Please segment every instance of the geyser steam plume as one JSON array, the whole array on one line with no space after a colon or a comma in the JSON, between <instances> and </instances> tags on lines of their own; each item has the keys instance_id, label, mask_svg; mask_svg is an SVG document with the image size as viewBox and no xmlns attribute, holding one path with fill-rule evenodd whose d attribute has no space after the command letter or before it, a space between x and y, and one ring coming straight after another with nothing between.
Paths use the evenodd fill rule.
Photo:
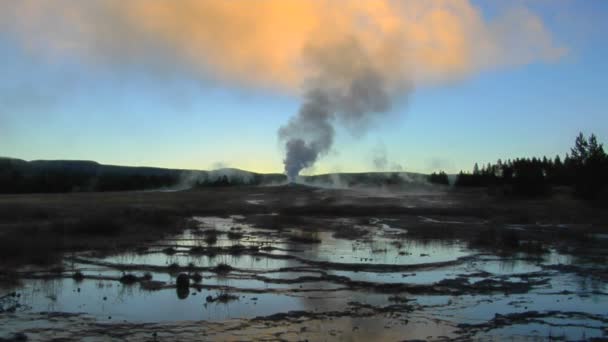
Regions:
<instances>
[{"instance_id":1,"label":"geyser steam plume","mask_svg":"<svg viewBox=\"0 0 608 342\"><path fill-rule=\"evenodd\" d=\"M512 28L503 26L510 20L506 19L494 29L484 33L482 27L477 25L478 18L466 9L468 2L458 1L451 3L432 1L430 7L426 7L415 1L403 6L397 2L379 1L374 3L384 10L391 9L394 16L388 19L371 8L350 18L354 24L346 31L328 29L328 38L314 38L304 47L302 56L307 72L304 81L304 90L302 103L296 115L280 128L278 134L285 147L284 169L290 182L294 182L303 169L313 166L318 159L329 152L334 141L335 125L340 125L362 133L391 109L392 99L399 98L403 104L415 84L452 81L472 71L471 67L488 67L493 63L522 63L530 52L525 48L521 56L517 51L522 47L507 52L511 57L499 55L508 44L502 42ZM540 37L538 42L543 41L542 58L554 58L564 52L551 46L549 36L532 15L536 38L529 41L522 39L519 43L523 46ZM406 15L409 10L420 16L414 20ZM530 16L527 11L512 16ZM480 32L466 32L475 26ZM492 62L483 58L497 58ZM470 39L480 38L479 43ZM360 19L365 24L356 24Z\"/></svg>"},{"instance_id":2,"label":"geyser steam plume","mask_svg":"<svg viewBox=\"0 0 608 342\"><path fill-rule=\"evenodd\" d=\"M308 81L303 102L296 116L279 130L279 138L285 142L286 155L284 161L285 171L290 181L294 181L302 169L312 166L318 158L329 151L334 140L334 125L336 121L354 129L365 129L375 118L390 109L390 90L386 80L360 45L359 41L353 38L336 45L309 51L309 60L318 72L315 78ZM407 94L406 87L401 87L403 97Z\"/></svg>"}]
</instances>

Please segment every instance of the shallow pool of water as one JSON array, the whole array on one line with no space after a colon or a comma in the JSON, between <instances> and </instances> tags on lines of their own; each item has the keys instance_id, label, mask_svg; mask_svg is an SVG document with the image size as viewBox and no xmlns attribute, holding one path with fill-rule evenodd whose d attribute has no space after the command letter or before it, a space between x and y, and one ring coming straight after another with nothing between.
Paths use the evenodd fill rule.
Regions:
<instances>
[{"instance_id":1,"label":"shallow pool of water","mask_svg":"<svg viewBox=\"0 0 608 342\"><path fill-rule=\"evenodd\" d=\"M608 286L596 277L572 272L561 272L549 267L576 263L574 258L553 250L541 255L516 254L505 256L482 254L458 240L420 240L408 238L406 228L392 226L390 220L370 219L369 225L358 225L352 229L367 230L368 234L355 239L338 238L334 231L308 231L305 226L276 231L240 223L240 218L196 217L197 227L132 252L106 256L86 254L65 262L66 271L60 277L48 280L29 279L18 290L19 311L85 313L103 322L222 321L235 318L250 318L297 310L320 312L347 310L355 302L372 305L377 308L408 302L417 307L414 317L428 325L438 319L448 323L436 324L448 334L459 324L478 324L490 321L496 316L533 311L583 312L604 317L608 315L606 309ZM469 284L486 281L520 283L536 281L529 291L523 293L495 292L464 293L456 286L448 289L456 294L412 294L375 290L401 284L430 288L449 278L456 283L464 278ZM573 322L574 326L566 326L550 319L492 329L493 336L545 336L549 333L571 339L601 335L601 328L576 323L576 318L561 318L565 322ZM176 290L176 277L181 273L201 276L200 282L186 290ZM155 284L156 290L151 290L138 281L129 286L118 281L126 273L142 278L145 274ZM205 239L209 231L216 231L218 239L211 244ZM223 264L232 267L225 273L217 273L211 269ZM256 246L235 255L232 246ZM78 270L85 279L77 282L69 277ZM228 302L216 300L221 294L233 296ZM354 282L367 282L368 285L348 287ZM417 321L412 318L409 326L415 326ZM350 220L342 219L341 224L349 224ZM198 246L197 254L190 250Z\"/></svg>"}]
</instances>

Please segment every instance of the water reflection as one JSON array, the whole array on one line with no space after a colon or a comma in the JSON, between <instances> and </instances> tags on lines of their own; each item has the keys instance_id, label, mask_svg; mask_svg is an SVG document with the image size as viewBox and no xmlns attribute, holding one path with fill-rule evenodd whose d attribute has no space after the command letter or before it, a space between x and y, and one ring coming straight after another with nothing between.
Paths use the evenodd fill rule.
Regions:
<instances>
[{"instance_id":1,"label":"water reflection","mask_svg":"<svg viewBox=\"0 0 608 342\"><path fill-rule=\"evenodd\" d=\"M430 267L411 272L394 272L389 269L360 271L332 269L329 263L403 265L426 264L456 260L476 253L460 241L410 239L400 230L383 225L371 226L372 235L352 239L336 238L331 231L307 231L305 227L283 232L267 231L240 224L237 234L227 237L235 223L232 219L201 219L204 229L214 229L221 233L214 245L227 248L212 255L190 254L190 247L209 247L203 234L187 231L139 253L127 253L101 258L88 257L94 265L84 262L70 264L70 269L79 270L86 276L80 283L71 279L31 280L20 290L22 303L31 311L85 312L102 320L108 319L141 322L196 320L220 321L232 318L249 318L299 310L314 312L347 310L356 302L380 307L394 304L389 294L375 293L373 289L344 289L345 284L324 279L325 275L346 277L352 281L371 282L379 287L388 284L432 285L446 279L466 277L472 282L477 280L507 278L513 281L522 281L531 274L545 272L544 266L580 262L554 251L532 258L528 255L492 256L485 255L440 267ZM534 310L577 310L605 315L606 284L597 277L554 271L547 283L527 293L511 296L502 294L449 296L411 295L407 298L429 308L419 313L420 320L437 330L447 329L445 324L434 324L432 319L437 317L457 323L491 320L496 313L504 314ZM228 273L216 273L209 269L198 269L203 287L200 292L188 287L175 287L177 274L198 267L215 267L222 263L234 268ZM119 282L123 265L137 265L130 272L140 278L148 271L152 279L162 285L155 291L146 290L137 283L127 287ZM379 320L348 317L337 319L345 330L373 330L388 323L385 319ZM271 246L277 249L235 253L227 251L234 246ZM223 293L237 297L226 301L212 300ZM303 276L308 281L294 281ZM421 331L433 335L419 325ZM300 258L280 258L285 255ZM417 326L415 321L408 326Z\"/></svg>"},{"instance_id":2,"label":"water reflection","mask_svg":"<svg viewBox=\"0 0 608 342\"><path fill-rule=\"evenodd\" d=\"M181 300L182 300L186 299L189 295L190 294L190 290L187 286L186 288L182 287L177 287L176 290L177 298Z\"/></svg>"}]
</instances>

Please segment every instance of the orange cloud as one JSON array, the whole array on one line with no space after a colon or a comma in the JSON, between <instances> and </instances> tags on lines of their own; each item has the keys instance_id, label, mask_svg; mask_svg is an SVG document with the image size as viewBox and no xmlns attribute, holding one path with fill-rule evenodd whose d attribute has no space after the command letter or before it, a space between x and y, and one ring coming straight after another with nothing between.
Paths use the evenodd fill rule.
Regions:
<instances>
[{"instance_id":1,"label":"orange cloud","mask_svg":"<svg viewBox=\"0 0 608 342\"><path fill-rule=\"evenodd\" d=\"M555 60L567 51L556 45L540 18L523 8L517 8L491 21L485 20L479 10L466 0L413 0L407 1L373 0L336 1L328 0L97 0L0 0L0 30L14 34L34 53L55 58L76 58L93 63L148 64L155 66L166 64L176 65L199 77L210 77L251 86L273 87L293 91L319 72L318 66L309 59L320 51L340 69L341 48L353 40L381 74L396 86L403 81L417 83L450 81L486 69L530 62Z\"/></svg>"}]
</instances>

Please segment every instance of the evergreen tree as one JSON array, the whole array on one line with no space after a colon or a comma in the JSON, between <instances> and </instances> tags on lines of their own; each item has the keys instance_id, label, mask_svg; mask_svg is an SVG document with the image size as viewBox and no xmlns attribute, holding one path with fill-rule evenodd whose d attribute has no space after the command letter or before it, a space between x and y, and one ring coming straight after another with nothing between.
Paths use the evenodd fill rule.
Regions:
<instances>
[{"instance_id":1,"label":"evergreen tree","mask_svg":"<svg viewBox=\"0 0 608 342\"><path fill-rule=\"evenodd\" d=\"M588 158L588 144L582 132L580 132L575 141L575 146L571 150L571 158L574 163L578 165L583 164Z\"/></svg>"},{"instance_id":2,"label":"evergreen tree","mask_svg":"<svg viewBox=\"0 0 608 342\"><path fill-rule=\"evenodd\" d=\"M585 198L592 199L596 198L603 190L608 182L606 178L608 170L608 157L605 152L602 144L598 143L595 135L593 133L587 140L581 132L575 141L575 146L571 149L576 190L577 194Z\"/></svg>"}]
</instances>

